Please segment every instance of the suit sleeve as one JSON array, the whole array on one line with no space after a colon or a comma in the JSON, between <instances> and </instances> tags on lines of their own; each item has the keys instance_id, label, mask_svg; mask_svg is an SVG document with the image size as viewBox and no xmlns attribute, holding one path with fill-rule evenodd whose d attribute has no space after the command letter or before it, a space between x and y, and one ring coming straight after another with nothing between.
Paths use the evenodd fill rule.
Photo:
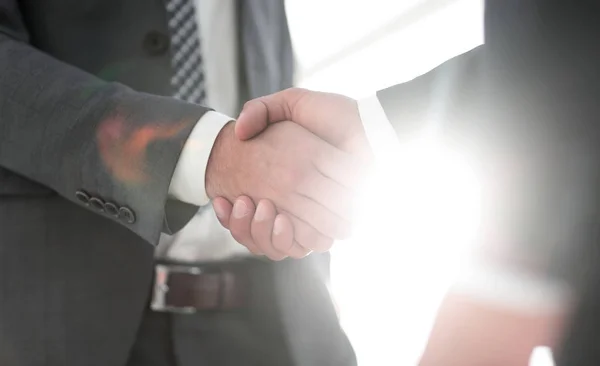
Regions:
<instances>
[{"instance_id":1,"label":"suit sleeve","mask_svg":"<svg viewBox=\"0 0 600 366\"><path fill-rule=\"evenodd\" d=\"M592 1L553 2L541 0L486 1L485 22L485 45L449 61L432 71L410 82L378 92L378 98L401 140L409 138L427 129L437 131L446 141L476 158L490 184L494 199L486 203L484 224L489 236L483 240L509 243L522 266L537 271L549 271L550 275L577 282L592 264L590 254L598 227L598 197L600 154L599 128L597 121L600 111L598 100L600 84L600 53L596 44L600 36L600 5ZM499 233L507 236L491 238Z\"/></svg>"},{"instance_id":2,"label":"suit sleeve","mask_svg":"<svg viewBox=\"0 0 600 366\"><path fill-rule=\"evenodd\" d=\"M183 146L191 130L208 109L168 98L136 92L118 83L108 83L40 52L27 43L28 37L15 0L0 0L0 113L0 184L20 182L26 185L37 184L54 191L76 204L123 225L153 244L157 243L162 227L183 226L168 220L185 221L196 211L195 207L181 203L168 206L170 213L168 218L165 213L170 181Z\"/></svg>"},{"instance_id":3,"label":"suit sleeve","mask_svg":"<svg viewBox=\"0 0 600 366\"><path fill-rule=\"evenodd\" d=\"M446 136L455 135L454 130L463 136L471 127L464 121L479 111L481 99L478 92L480 87L482 62L484 58L485 46L480 46L466 53L449 60L431 71L408 82L396 85L378 92L377 97L400 140L404 141L412 138L433 127L440 133Z\"/></svg>"}]
</instances>

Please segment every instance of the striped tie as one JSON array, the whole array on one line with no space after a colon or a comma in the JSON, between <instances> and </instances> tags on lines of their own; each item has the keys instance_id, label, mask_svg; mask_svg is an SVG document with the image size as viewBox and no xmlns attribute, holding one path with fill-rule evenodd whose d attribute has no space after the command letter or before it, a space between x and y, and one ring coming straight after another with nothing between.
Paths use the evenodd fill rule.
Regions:
<instances>
[{"instance_id":1,"label":"striped tie","mask_svg":"<svg viewBox=\"0 0 600 366\"><path fill-rule=\"evenodd\" d=\"M204 75L202 70L203 62L200 44L200 38L195 11L194 0L167 0L166 4L166 8L168 16L168 25L171 36L172 67L174 72L171 81L174 92L173 97L189 102L199 104L204 103L206 96Z\"/></svg>"}]
</instances>

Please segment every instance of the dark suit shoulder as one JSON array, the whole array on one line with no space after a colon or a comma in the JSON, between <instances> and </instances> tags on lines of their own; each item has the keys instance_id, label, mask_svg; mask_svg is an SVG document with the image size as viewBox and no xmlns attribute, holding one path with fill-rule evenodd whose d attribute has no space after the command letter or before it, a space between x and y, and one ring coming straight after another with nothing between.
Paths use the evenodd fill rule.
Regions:
<instances>
[{"instance_id":1,"label":"dark suit shoulder","mask_svg":"<svg viewBox=\"0 0 600 366\"><path fill-rule=\"evenodd\" d=\"M454 119L462 113L467 112L469 107L473 106L476 101L477 89L481 80L481 66L485 46L481 46L447 61L436 68L408 82L396 85L378 92L377 96L388 118L401 139L408 138L423 131L434 123L440 124L443 120ZM450 123L445 123L436 127L449 128Z\"/></svg>"}]
</instances>

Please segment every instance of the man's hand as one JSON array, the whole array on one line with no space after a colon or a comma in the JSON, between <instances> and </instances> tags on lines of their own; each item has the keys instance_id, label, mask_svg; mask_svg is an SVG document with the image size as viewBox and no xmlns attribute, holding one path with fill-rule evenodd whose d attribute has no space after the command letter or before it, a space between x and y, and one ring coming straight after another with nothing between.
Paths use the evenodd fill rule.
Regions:
<instances>
[{"instance_id":1,"label":"man's hand","mask_svg":"<svg viewBox=\"0 0 600 366\"><path fill-rule=\"evenodd\" d=\"M354 169L355 174L361 178L365 173L364 169L371 160L371 151L360 118L356 101L342 95L314 92L302 89L293 88L275 94L250 101L246 103L235 126L236 136L241 140L248 140L260 134L271 124L284 121L291 121L303 127L339 149L348 152L356 159ZM237 240L256 254L265 254L269 257L279 259L287 256L298 257L297 245L293 245L294 237L304 244L310 236L305 232L293 232L291 221L285 214L276 214L275 204L267 199L262 199L256 207L248 196L239 196L234 206L227 198L219 197L213 201L213 206L223 226L227 228ZM307 244L306 248L328 249L329 245ZM243 213L230 215L237 206L248 208ZM272 255L275 250L280 256ZM305 237L300 240L299 235ZM305 226L303 230L309 230Z\"/></svg>"},{"instance_id":2,"label":"man's hand","mask_svg":"<svg viewBox=\"0 0 600 366\"><path fill-rule=\"evenodd\" d=\"M250 139L266 129L271 124L286 121L291 121L300 125L309 131L336 147L347 152L355 154L362 154L367 158L370 154L370 150L359 114L357 102L353 99L339 94L325 93L296 88L291 88L284 91L250 101L246 103L236 123L235 129L236 135L240 140Z\"/></svg>"},{"instance_id":3,"label":"man's hand","mask_svg":"<svg viewBox=\"0 0 600 366\"><path fill-rule=\"evenodd\" d=\"M252 140L243 142L234 135L234 125L230 124L224 127L217 138L208 163L206 175L206 187L209 197L213 198L218 196L233 201L236 197L244 195L249 197L238 201L232 211L233 218L240 219L245 217L251 212L254 217L254 203L262 199L270 200L261 206L256 220L270 230L278 230L282 223L274 223L278 211L287 215L283 220L288 234L292 223L296 245L287 241L288 247L280 248L286 255L303 256L310 250L328 250L333 238L340 239L348 236L351 229L350 220L353 186L357 180L354 159L348 154L330 145L297 124L285 121L274 126ZM233 231L235 239L246 245L248 233ZM278 260L282 255L274 251L269 256ZM262 253L269 254L263 247ZM251 242L249 248L253 250Z\"/></svg>"},{"instance_id":4,"label":"man's hand","mask_svg":"<svg viewBox=\"0 0 600 366\"><path fill-rule=\"evenodd\" d=\"M279 214L271 201L267 199L260 200L256 206L248 196L241 196L236 199L234 206L226 198L218 197L213 200L213 206L219 220L223 226L231 231L233 237L240 243L245 246L255 255L264 255L273 260L281 260L288 256L295 258L302 258L312 251L307 249L294 240L294 228L288 216L284 214ZM247 207L247 212L240 212L236 216L232 215L233 206ZM321 250L326 250L334 243L332 238L327 242L323 242ZM307 230L315 230L308 227Z\"/></svg>"}]
</instances>

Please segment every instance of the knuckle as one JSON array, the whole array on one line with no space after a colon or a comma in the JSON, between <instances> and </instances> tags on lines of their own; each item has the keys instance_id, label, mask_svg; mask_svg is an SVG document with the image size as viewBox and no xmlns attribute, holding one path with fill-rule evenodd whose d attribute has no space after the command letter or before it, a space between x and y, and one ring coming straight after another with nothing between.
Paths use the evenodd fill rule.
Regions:
<instances>
[{"instance_id":1,"label":"knuckle","mask_svg":"<svg viewBox=\"0 0 600 366\"><path fill-rule=\"evenodd\" d=\"M354 198L350 195L343 192L339 192L336 194L334 193L331 203L332 208L341 216L350 221L354 216L355 206Z\"/></svg>"},{"instance_id":2,"label":"knuckle","mask_svg":"<svg viewBox=\"0 0 600 366\"><path fill-rule=\"evenodd\" d=\"M308 92L308 90L304 88L296 87L291 87L283 91L289 96L295 99L295 98L300 97Z\"/></svg>"},{"instance_id":3,"label":"knuckle","mask_svg":"<svg viewBox=\"0 0 600 366\"><path fill-rule=\"evenodd\" d=\"M292 243L287 244L285 243L274 243L273 247L275 248L277 252L284 253L288 254L291 248Z\"/></svg>"},{"instance_id":4,"label":"knuckle","mask_svg":"<svg viewBox=\"0 0 600 366\"><path fill-rule=\"evenodd\" d=\"M270 246L271 245L270 240L270 232L267 232L267 229L260 227L262 228L254 228L250 231L252 231L252 239L254 243L262 248L265 248Z\"/></svg>"},{"instance_id":5,"label":"knuckle","mask_svg":"<svg viewBox=\"0 0 600 366\"><path fill-rule=\"evenodd\" d=\"M320 191L322 192L325 188L324 179L320 173L315 169L310 171L307 175L306 180L308 183L310 188L316 191Z\"/></svg>"},{"instance_id":6,"label":"knuckle","mask_svg":"<svg viewBox=\"0 0 600 366\"><path fill-rule=\"evenodd\" d=\"M297 184L298 191L303 194L311 196L314 194L319 193L322 188L321 180L315 172L309 172L300 178Z\"/></svg>"},{"instance_id":7,"label":"knuckle","mask_svg":"<svg viewBox=\"0 0 600 366\"><path fill-rule=\"evenodd\" d=\"M321 236L317 242L315 242L315 247L313 250L316 252L323 253L329 251L333 247L334 241L333 239Z\"/></svg>"},{"instance_id":8,"label":"knuckle","mask_svg":"<svg viewBox=\"0 0 600 366\"><path fill-rule=\"evenodd\" d=\"M245 246L251 245L253 244L251 240L249 240L248 236L247 236L243 234L237 230L231 230L231 234L234 239L240 244L241 244Z\"/></svg>"},{"instance_id":9,"label":"knuckle","mask_svg":"<svg viewBox=\"0 0 600 366\"><path fill-rule=\"evenodd\" d=\"M284 169L280 177L282 183L285 191L293 191L298 187L299 183L303 176L299 168L295 167L289 167L286 169Z\"/></svg>"},{"instance_id":10,"label":"knuckle","mask_svg":"<svg viewBox=\"0 0 600 366\"><path fill-rule=\"evenodd\" d=\"M246 243L246 245L244 245L252 254L257 255L261 255L262 253L261 251L255 243Z\"/></svg>"},{"instance_id":11,"label":"knuckle","mask_svg":"<svg viewBox=\"0 0 600 366\"><path fill-rule=\"evenodd\" d=\"M309 158L316 163L319 163L325 161L325 160L328 156L328 152L319 145L317 145L310 149L310 150L308 154Z\"/></svg>"},{"instance_id":12,"label":"knuckle","mask_svg":"<svg viewBox=\"0 0 600 366\"><path fill-rule=\"evenodd\" d=\"M301 101L311 94L311 91L303 88L294 87L286 89L282 92L284 97L287 101L287 108L289 109L289 113L293 115L293 111L297 108Z\"/></svg>"},{"instance_id":13,"label":"knuckle","mask_svg":"<svg viewBox=\"0 0 600 366\"><path fill-rule=\"evenodd\" d=\"M299 227L297 231L297 240L300 245L304 248L309 250L322 251L326 251L330 249L333 243L333 239L327 237L320 233L315 229L311 227L306 224L302 223Z\"/></svg>"},{"instance_id":14,"label":"knuckle","mask_svg":"<svg viewBox=\"0 0 600 366\"><path fill-rule=\"evenodd\" d=\"M266 243L262 242L259 246L260 249L270 258L281 256L283 253L275 249L275 247L274 243L268 242L270 243Z\"/></svg>"},{"instance_id":15,"label":"knuckle","mask_svg":"<svg viewBox=\"0 0 600 366\"><path fill-rule=\"evenodd\" d=\"M290 255L290 257L296 259L300 259L304 258L310 254L311 252L312 251L302 248L294 251Z\"/></svg>"},{"instance_id":16,"label":"knuckle","mask_svg":"<svg viewBox=\"0 0 600 366\"><path fill-rule=\"evenodd\" d=\"M245 102L242 108L242 110L250 108L251 108L259 101L255 100L250 100Z\"/></svg>"},{"instance_id":17,"label":"knuckle","mask_svg":"<svg viewBox=\"0 0 600 366\"><path fill-rule=\"evenodd\" d=\"M295 89L294 87L294 95L296 104L297 104L303 99L315 93L315 92L308 89L296 87Z\"/></svg>"},{"instance_id":18,"label":"knuckle","mask_svg":"<svg viewBox=\"0 0 600 366\"><path fill-rule=\"evenodd\" d=\"M323 224L325 228L325 234L335 239L339 240L348 238L350 234L350 225L343 220L332 213L326 213L321 216L320 220Z\"/></svg>"},{"instance_id":19,"label":"knuckle","mask_svg":"<svg viewBox=\"0 0 600 366\"><path fill-rule=\"evenodd\" d=\"M309 228L304 228L298 232L297 237L298 241L303 245L301 246L312 249L315 245L320 239L321 234L316 231L315 229Z\"/></svg>"},{"instance_id":20,"label":"knuckle","mask_svg":"<svg viewBox=\"0 0 600 366\"><path fill-rule=\"evenodd\" d=\"M258 255L256 256L263 255L263 253L257 246L253 245L245 247L254 255Z\"/></svg>"},{"instance_id":21,"label":"knuckle","mask_svg":"<svg viewBox=\"0 0 600 366\"><path fill-rule=\"evenodd\" d=\"M286 258L287 256L283 254L273 253L268 255L268 258L274 261L280 261Z\"/></svg>"},{"instance_id":22,"label":"knuckle","mask_svg":"<svg viewBox=\"0 0 600 366\"><path fill-rule=\"evenodd\" d=\"M250 246L255 244L249 231L249 228L247 228L240 226L235 226L231 228L230 232L233 238L239 243L245 246Z\"/></svg>"}]
</instances>

